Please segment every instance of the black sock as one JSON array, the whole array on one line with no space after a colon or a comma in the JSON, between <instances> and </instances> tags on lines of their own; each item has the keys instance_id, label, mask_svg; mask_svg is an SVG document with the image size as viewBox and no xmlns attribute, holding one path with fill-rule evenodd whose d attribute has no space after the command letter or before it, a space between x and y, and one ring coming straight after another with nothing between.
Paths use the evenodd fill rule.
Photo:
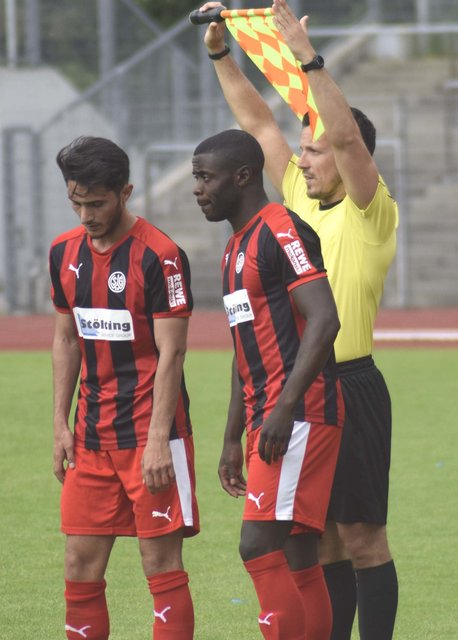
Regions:
<instances>
[{"instance_id":1,"label":"black sock","mask_svg":"<svg viewBox=\"0 0 458 640\"><path fill-rule=\"evenodd\" d=\"M337 562L323 565L323 569L331 601L333 616L333 625L330 640L350 640L353 623L355 615L357 598L356 593L356 582L355 573L350 560L345 560Z\"/></svg>"},{"instance_id":2,"label":"black sock","mask_svg":"<svg viewBox=\"0 0 458 640\"><path fill-rule=\"evenodd\" d=\"M398 601L398 581L394 561L370 568L356 570L358 598L358 619L360 636L361 640L392 640Z\"/></svg>"}]
</instances>

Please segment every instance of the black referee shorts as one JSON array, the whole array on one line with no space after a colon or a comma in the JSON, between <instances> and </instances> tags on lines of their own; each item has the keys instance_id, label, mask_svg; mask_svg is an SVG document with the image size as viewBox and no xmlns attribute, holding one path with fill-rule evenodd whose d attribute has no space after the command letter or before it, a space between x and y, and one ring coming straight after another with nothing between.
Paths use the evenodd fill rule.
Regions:
<instances>
[{"instance_id":1,"label":"black referee shorts","mask_svg":"<svg viewBox=\"0 0 458 640\"><path fill-rule=\"evenodd\" d=\"M338 364L346 412L341 444L329 506L327 519L341 523L351 523L360 522L378 524L386 524L387 516L391 438L391 402L388 390L381 372L377 369L371 356Z\"/></svg>"}]
</instances>

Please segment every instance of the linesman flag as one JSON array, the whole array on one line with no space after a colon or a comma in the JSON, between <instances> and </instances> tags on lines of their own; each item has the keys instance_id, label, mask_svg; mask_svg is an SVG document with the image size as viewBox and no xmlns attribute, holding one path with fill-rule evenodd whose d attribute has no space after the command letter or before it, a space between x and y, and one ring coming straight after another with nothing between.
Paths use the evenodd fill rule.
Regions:
<instances>
[{"instance_id":1,"label":"linesman flag","mask_svg":"<svg viewBox=\"0 0 458 640\"><path fill-rule=\"evenodd\" d=\"M306 74L301 71L299 62L295 60L294 56L274 24L271 8L254 9L226 10L219 6L206 12L194 11L190 14L190 21L194 24L225 21L227 27L235 39L301 121L304 115L308 112L314 140L318 139L324 131L324 126L318 113L312 93L309 87Z\"/></svg>"}]
</instances>

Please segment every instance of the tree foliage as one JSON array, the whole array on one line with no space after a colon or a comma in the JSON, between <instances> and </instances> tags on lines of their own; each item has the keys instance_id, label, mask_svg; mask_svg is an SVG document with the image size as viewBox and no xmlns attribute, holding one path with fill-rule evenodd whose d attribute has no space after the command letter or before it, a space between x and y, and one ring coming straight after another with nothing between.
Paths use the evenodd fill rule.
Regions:
<instances>
[{"instance_id":1,"label":"tree foliage","mask_svg":"<svg viewBox=\"0 0 458 640\"><path fill-rule=\"evenodd\" d=\"M170 26L194 9L198 8L205 1L193 0L136 0L137 4L159 24L163 26ZM316 23L349 22L362 16L367 8L367 0L321 0L320 4L315 5L312 14ZM228 2L222 4L239 8L251 8L268 7L272 4L271 0L240 0L236 2ZM304 5L305 14L305 3L292 3L293 9L297 10L297 4Z\"/></svg>"},{"instance_id":2,"label":"tree foliage","mask_svg":"<svg viewBox=\"0 0 458 640\"><path fill-rule=\"evenodd\" d=\"M169 26L176 22L194 9L202 5L194 0L136 0L138 5L155 20L155 21L164 26Z\"/></svg>"}]
</instances>

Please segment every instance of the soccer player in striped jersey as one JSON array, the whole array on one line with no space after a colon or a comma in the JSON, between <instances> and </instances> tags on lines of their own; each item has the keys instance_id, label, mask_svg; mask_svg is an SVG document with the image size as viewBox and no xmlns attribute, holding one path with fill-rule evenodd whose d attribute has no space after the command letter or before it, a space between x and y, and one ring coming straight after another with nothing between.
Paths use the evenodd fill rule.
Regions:
<instances>
[{"instance_id":1,"label":"soccer player in striped jersey","mask_svg":"<svg viewBox=\"0 0 458 640\"><path fill-rule=\"evenodd\" d=\"M116 536L138 536L144 572L154 601L154 640L192 640L194 625L193 605L182 559L183 538L199 533L199 519L195 493L193 440L183 368L186 346L188 321L192 308L189 265L185 253L164 233L127 209L133 187L129 182L129 159L124 150L105 138L80 137L60 151L56 160L66 183L68 198L81 224L56 238L51 245L49 262L56 321L52 352L54 383L54 473L63 485L61 503L62 530L66 535L65 566L66 629L67 639L106 640L109 636L109 617L105 595L105 572ZM76 387L79 391L73 429L69 425L69 416Z\"/></svg>"},{"instance_id":2,"label":"soccer player in striped jersey","mask_svg":"<svg viewBox=\"0 0 458 640\"><path fill-rule=\"evenodd\" d=\"M375 127L361 111L351 108L309 40L306 17L299 22L284 0L273 0L274 22L305 73L326 132L317 140L313 140L309 120L304 118L300 141L300 155L294 154L267 104L241 71L224 45L224 23L210 23L205 35L205 41L226 99L240 127L257 138L265 154L267 174L286 204L313 227L320 237L324 259L342 327L334 344L345 402L346 420L328 515L328 523L320 547L320 559L323 565L333 606L334 624L330 640L350 640L357 604L361 640L390 640L393 634L398 598L397 574L388 543L386 532L391 442L391 401L385 382L372 357L373 329L386 275L396 248L397 207L379 172L372 156L375 146ZM209 1L200 9L205 10L221 4Z\"/></svg>"},{"instance_id":3,"label":"soccer player in striped jersey","mask_svg":"<svg viewBox=\"0 0 458 640\"><path fill-rule=\"evenodd\" d=\"M322 570L317 561L317 541L323 530L341 436L343 405L332 344L340 326L335 305L327 279L317 234L296 215L279 204L268 201L263 185L264 156L260 145L250 134L236 130L228 130L205 140L196 148L193 157L194 195L208 221L228 220L234 232L227 245L222 263L223 296L235 350L232 379L232 390L219 473L223 488L233 497L246 496L239 551L256 589L261 609L258 621L263 636L272 640L321 640L329 635L332 622L330 604ZM245 484L241 439L244 429L247 435L246 456L248 474Z\"/></svg>"}]
</instances>

